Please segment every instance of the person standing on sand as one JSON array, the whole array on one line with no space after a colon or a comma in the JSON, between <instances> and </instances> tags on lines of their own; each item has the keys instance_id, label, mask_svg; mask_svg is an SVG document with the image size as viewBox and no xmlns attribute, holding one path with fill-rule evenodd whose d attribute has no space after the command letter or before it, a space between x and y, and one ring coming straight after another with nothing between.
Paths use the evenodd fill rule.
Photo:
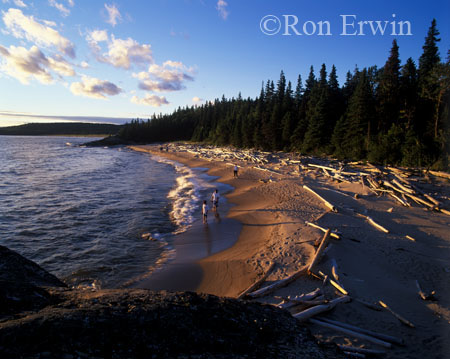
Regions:
<instances>
[{"instance_id":1,"label":"person standing on sand","mask_svg":"<svg viewBox=\"0 0 450 359\"><path fill-rule=\"evenodd\" d=\"M238 178L238 166L236 165L234 165L234 178Z\"/></svg>"},{"instance_id":2,"label":"person standing on sand","mask_svg":"<svg viewBox=\"0 0 450 359\"><path fill-rule=\"evenodd\" d=\"M203 223L207 223L208 208L206 200L203 201L202 209Z\"/></svg>"},{"instance_id":3,"label":"person standing on sand","mask_svg":"<svg viewBox=\"0 0 450 359\"><path fill-rule=\"evenodd\" d=\"M218 192L218 189L214 189L216 190L212 193L211 198L212 203L213 207L213 211L216 212L218 207L219 201L220 196Z\"/></svg>"}]
</instances>

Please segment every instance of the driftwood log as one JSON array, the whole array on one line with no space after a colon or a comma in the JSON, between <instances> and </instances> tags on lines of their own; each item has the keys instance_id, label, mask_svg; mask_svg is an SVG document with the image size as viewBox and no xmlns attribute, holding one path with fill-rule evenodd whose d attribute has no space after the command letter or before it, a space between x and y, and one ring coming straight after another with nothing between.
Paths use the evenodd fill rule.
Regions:
<instances>
[{"instance_id":1,"label":"driftwood log","mask_svg":"<svg viewBox=\"0 0 450 359\"><path fill-rule=\"evenodd\" d=\"M258 290L247 294L247 296L251 297L252 298L257 298L262 297L273 292L278 289L285 286L294 281L304 274L308 273L308 268L309 267L305 266L291 275L291 276L287 277L272 284L262 288Z\"/></svg>"},{"instance_id":2,"label":"driftwood log","mask_svg":"<svg viewBox=\"0 0 450 359\"><path fill-rule=\"evenodd\" d=\"M348 296L343 296L345 297L340 297L332 300L327 303L328 304L318 305L307 309L293 315L293 317L301 321L304 321L313 317L314 316L319 314L330 310L334 308L337 304L349 302L352 299Z\"/></svg>"},{"instance_id":3,"label":"driftwood log","mask_svg":"<svg viewBox=\"0 0 450 359\"><path fill-rule=\"evenodd\" d=\"M328 230L324 228L319 226L319 225L306 221L305 223L309 226L316 228L320 230L325 233ZM331 231L330 236L338 240L340 239L340 236L337 234L332 232Z\"/></svg>"},{"instance_id":4,"label":"driftwood log","mask_svg":"<svg viewBox=\"0 0 450 359\"><path fill-rule=\"evenodd\" d=\"M275 266L275 262L271 262L270 266L260 279L259 279L249 287L245 290L236 298L241 299L244 297L249 293L253 291L259 287L267 278L268 277Z\"/></svg>"},{"instance_id":5,"label":"driftwood log","mask_svg":"<svg viewBox=\"0 0 450 359\"><path fill-rule=\"evenodd\" d=\"M360 339L366 340L378 345L382 346L386 348L391 348L392 344L369 335L364 334L353 330L349 329L316 319L310 318L309 321L314 324L315 324L331 329L347 334Z\"/></svg>"},{"instance_id":6,"label":"driftwood log","mask_svg":"<svg viewBox=\"0 0 450 359\"><path fill-rule=\"evenodd\" d=\"M393 315L401 322L406 325L412 328L415 328L414 324L409 321L397 313L392 310L387 304L380 300L379 303L382 307L386 309Z\"/></svg>"},{"instance_id":7,"label":"driftwood log","mask_svg":"<svg viewBox=\"0 0 450 359\"><path fill-rule=\"evenodd\" d=\"M357 353L373 355L382 355L386 354L386 351L382 350L369 349L363 348L352 347L352 346L338 344L338 346L341 350L349 352L353 352Z\"/></svg>"},{"instance_id":8,"label":"driftwood log","mask_svg":"<svg viewBox=\"0 0 450 359\"><path fill-rule=\"evenodd\" d=\"M330 233L330 229L328 229L325 233L323 237L319 247L315 254L315 255L312 261L308 267L308 272L312 272L313 267L320 261L322 255L324 250L326 247L327 246Z\"/></svg>"},{"instance_id":9,"label":"driftwood log","mask_svg":"<svg viewBox=\"0 0 450 359\"><path fill-rule=\"evenodd\" d=\"M363 333L390 343L392 343L400 345L404 345L404 340L400 338L381 333L376 332L362 328L349 324L346 323L333 320L324 317L320 317L316 319L348 329L353 330L357 332Z\"/></svg>"},{"instance_id":10,"label":"driftwood log","mask_svg":"<svg viewBox=\"0 0 450 359\"><path fill-rule=\"evenodd\" d=\"M308 187L309 186L303 185L303 188L307 190L313 194L322 201L325 205L327 207L332 211L335 212L337 212L337 209L329 202L322 197L317 193Z\"/></svg>"}]
</instances>

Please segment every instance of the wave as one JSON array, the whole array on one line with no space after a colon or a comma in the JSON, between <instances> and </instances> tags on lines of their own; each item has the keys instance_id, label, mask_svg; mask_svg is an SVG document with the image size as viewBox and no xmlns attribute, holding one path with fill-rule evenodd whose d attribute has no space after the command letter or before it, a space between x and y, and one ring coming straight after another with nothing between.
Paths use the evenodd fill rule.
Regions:
<instances>
[{"instance_id":1,"label":"wave","mask_svg":"<svg viewBox=\"0 0 450 359\"><path fill-rule=\"evenodd\" d=\"M171 220L173 221L177 228L173 234L178 234L184 232L193 224L196 218L195 213L200 213L200 205L201 201L200 190L203 188L211 187L211 184L199 178L195 171L190 168L175 161L164 158L158 156L154 156L154 160L161 163L165 163L173 166L178 174L174 188L169 192L167 197L170 199L172 205L172 209L170 213Z\"/></svg>"}]
</instances>

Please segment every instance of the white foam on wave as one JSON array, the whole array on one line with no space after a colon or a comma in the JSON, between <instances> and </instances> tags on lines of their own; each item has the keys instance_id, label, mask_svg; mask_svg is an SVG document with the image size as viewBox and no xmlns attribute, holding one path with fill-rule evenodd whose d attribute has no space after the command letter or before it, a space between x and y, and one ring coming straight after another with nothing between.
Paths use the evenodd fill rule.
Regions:
<instances>
[{"instance_id":1,"label":"white foam on wave","mask_svg":"<svg viewBox=\"0 0 450 359\"><path fill-rule=\"evenodd\" d=\"M183 232L189 228L195 220L195 213L200 211L200 188L209 187L209 183L202 181L192 169L177 162L160 157L154 155L154 158L157 162L169 164L173 166L178 174L174 188L169 193L167 197L171 200L172 204L171 219L176 224L177 228L174 234L177 234Z\"/></svg>"}]
</instances>

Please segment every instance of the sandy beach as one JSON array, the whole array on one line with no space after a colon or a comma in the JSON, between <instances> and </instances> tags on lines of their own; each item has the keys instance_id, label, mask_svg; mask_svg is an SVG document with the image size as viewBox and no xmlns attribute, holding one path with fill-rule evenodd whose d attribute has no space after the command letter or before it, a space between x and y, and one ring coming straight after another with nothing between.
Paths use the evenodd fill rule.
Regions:
<instances>
[{"instance_id":1,"label":"sandy beach","mask_svg":"<svg viewBox=\"0 0 450 359\"><path fill-rule=\"evenodd\" d=\"M327 252L314 268L314 275L304 274L288 285L257 300L275 305L281 301L274 296L293 297L319 288L328 300L342 296L328 280L324 281L318 273L338 281L352 299L349 303L342 304L319 316L402 339L405 345L394 344L389 349L316 324L305 322L318 341L386 351L386 358L450 358L450 243L449 230L450 216L444 213L428 210L414 203L407 207L389 196L376 196L368 186L360 183L333 180L316 168L308 168L284 161L274 161L258 165L233 158L219 160L193 151L186 151L184 146L169 145L168 151L161 152L159 146L138 146L133 149L163 156L191 167L209 167L208 174L219 177L218 181L234 186L234 191L226 195L228 201L233 205L221 223L209 222L215 234L221 233L228 239L236 233L237 241L229 249L215 251L201 259L174 266L158 279L160 287L153 282L151 289L161 289L170 282L176 284L177 273L184 273L189 266L194 276L188 287L192 290L221 296L236 297L274 266L262 287L287 277L310 263L323 236L322 231L305 223L310 222L337 233L341 239L330 238ZM422 190L440 200L444 208L448 209L450 191L449 180L429 177L417 184ZM305 189L306 185L335 206L336 212L330 211L321 200ZM416 280L426 294L435 291L434 300L424 300L419 297ZM379 301L387 304L392 311L406 319L413 327L404 324L388 310L381 307ZM386 228L388 233L383 232L371 225L367 217ZM239 178L233 178L233 164L239 165ZM362 303L373 303L373 309Z\"/></svg>"}]
</instances>

